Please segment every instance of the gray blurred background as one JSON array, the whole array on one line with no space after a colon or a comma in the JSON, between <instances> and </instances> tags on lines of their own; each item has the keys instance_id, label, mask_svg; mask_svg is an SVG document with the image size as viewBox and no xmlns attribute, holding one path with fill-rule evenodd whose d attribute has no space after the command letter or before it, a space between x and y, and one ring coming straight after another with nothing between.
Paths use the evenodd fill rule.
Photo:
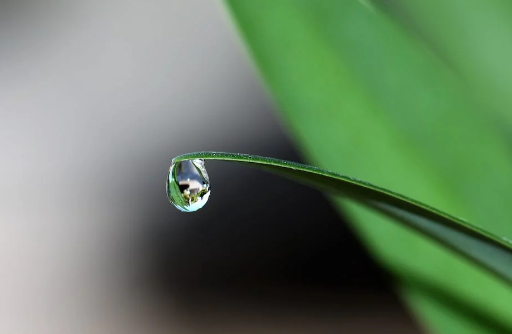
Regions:
<instances>
[{"instance_id":1,"label":"gray blurred background","mask_svg":"<svg viewBox=\"0 0 512 334\"><path fill-rule=\"evenodd\" d=\"M207 206L195 214L180 213L167 202L164 182L171 158L186 152L209 150L243 152L300 161L237 37L222 3L203 0L98 1L0 1L0 333L418 333L415 327L391 290L392 280L370 259L322 194L269 174L228 163L212 162L206 164L212 181L212 195ZM307 195L319 199L316 208L303 205Z\"/></svg>"}]
</instances>

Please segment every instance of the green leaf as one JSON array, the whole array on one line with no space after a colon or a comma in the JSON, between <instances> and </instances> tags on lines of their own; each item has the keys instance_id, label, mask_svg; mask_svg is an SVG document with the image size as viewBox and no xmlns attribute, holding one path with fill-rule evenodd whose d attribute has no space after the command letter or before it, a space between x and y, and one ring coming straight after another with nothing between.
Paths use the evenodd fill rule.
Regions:
<instances>
[{"instance_id":1,"label":"green leaf","mask_svg":"<svg viewBox=\"0 0 512 334\"><path fill-rule=\"evenodd\" d=\"M270 90L280 107L285 123L307 158L314 164L333 171L340 171L411 196L442 210L464 217L496 235L512 238L510 204L512 200L512 162L509 148L483 107L487 104L469 91L468 86L422 42L414 39L411 34L378 10L356 0L229 0L231 11ZM512 333L512 321L509 310L512 300L512 290L505 284L432 242L378 214L342 200L336 200L352 219L354 228L379 260L395 274L400 284L399 288L422 324L434 331L445 333L489 333L489 323L498 324ZM431 286L459 301L460 307L426 291L423 286Z\"/></svg>"},{"instance_id":2,"label":"green leaf","mask_svg":"<svg viewBox=\"0 0 512 334\"><path fill-rule=\"evenodd\" d=\"M343 195L365 206L378 211L413 228L436 241L468 258L510 284L512 284L512 243L495 236L467 222L412 199L366 182L311 166L283 160L246 154L218 152L196 152L178 156L172 160L173 164L183 161L197 159L237 162L273 172L334 194Z\"/></svg>"},{"instance_id":3,"label":"green leaf","mask_svg":"<svg viewBox=\"0 0 512 334\"><path fill-rule=\"evenodd\" d=\"M376 0L377 3L415 33L434 50L468 82L475 93L484 98L491 108L484 110L485 114L491 111L496 112L498 121L504 121L509 131L512 127L512 95L509 90L512 85L512 67L510 63L512 56L512 5L511 1L495 0L453 0L447 1L441 0L419 1L397 0L386 1Z\"/></svg>"}]
</instances>

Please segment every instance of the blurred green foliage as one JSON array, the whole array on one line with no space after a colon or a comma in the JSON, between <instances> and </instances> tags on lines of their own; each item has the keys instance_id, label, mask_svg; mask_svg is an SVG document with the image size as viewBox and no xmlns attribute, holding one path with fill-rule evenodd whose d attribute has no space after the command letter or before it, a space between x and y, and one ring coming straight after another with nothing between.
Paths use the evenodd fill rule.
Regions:
<instances>
[{"instance_id":1,"label":"blurred green foliage","mask_svg":"<svg viewBox=\"0 0 512 334\"><path fill-rule=\"evenodd\" d=\"M285 124L306 157L314 164L330 170L357 177L407 195L452 214L463 217L495 234L512 239L512 209L508 207L512 197L512 159L509 142L512 119L512 64L512 4L497 0L475 1L448 0L419 1L395 0L371 2L352 0L227 0L234 17L261 72L282 113ZM334 199L341 209L349 215L355 230L386 268L395 274L398 289L421 323L433 333L512 333L512 292L510 288L460 257L382 216L350 203Z\"/></svg>"}]
</instances>

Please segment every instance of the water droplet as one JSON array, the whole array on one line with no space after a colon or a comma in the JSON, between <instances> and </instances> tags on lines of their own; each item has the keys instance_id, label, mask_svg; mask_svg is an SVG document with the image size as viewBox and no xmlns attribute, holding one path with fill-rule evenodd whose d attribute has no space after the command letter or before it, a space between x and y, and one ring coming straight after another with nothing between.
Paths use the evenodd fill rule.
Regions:
<instances>
[{"instance_id":1,"label":"water droplet","mask_svg":"<svg viewBox=\"0 0 512 334\"><path fill-rule=\"evenodd\" d=\"M202 208L208 200L210 193L210 184L208 175L204 165L204 159L196 159L192 160L187 160L174 163L170 167L166 185L169 201L178 209L185 212L193 212Z\"/></svg>"}]
</instances>

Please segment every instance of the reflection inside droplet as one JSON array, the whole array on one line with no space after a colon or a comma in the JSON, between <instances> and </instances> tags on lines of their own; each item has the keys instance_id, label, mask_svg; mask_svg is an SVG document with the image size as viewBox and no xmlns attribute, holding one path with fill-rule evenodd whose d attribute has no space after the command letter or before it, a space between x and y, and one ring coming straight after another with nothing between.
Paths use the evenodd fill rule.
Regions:
<instances>
[{"instance_id":1,"label":"reflection inside droplet","mask_svg":"<svg viewBox=\"0 0 512 334\"><path fill-rule=\"evenodd\" d=\"M210 184L208 175L205 168L203 159L196 159L192 160L187 160L174 163L170 167L166 185L169 201L178 209L185 212L193 212L198 210L206 204L210 194Z\"/></svg>"}]
</instances>

